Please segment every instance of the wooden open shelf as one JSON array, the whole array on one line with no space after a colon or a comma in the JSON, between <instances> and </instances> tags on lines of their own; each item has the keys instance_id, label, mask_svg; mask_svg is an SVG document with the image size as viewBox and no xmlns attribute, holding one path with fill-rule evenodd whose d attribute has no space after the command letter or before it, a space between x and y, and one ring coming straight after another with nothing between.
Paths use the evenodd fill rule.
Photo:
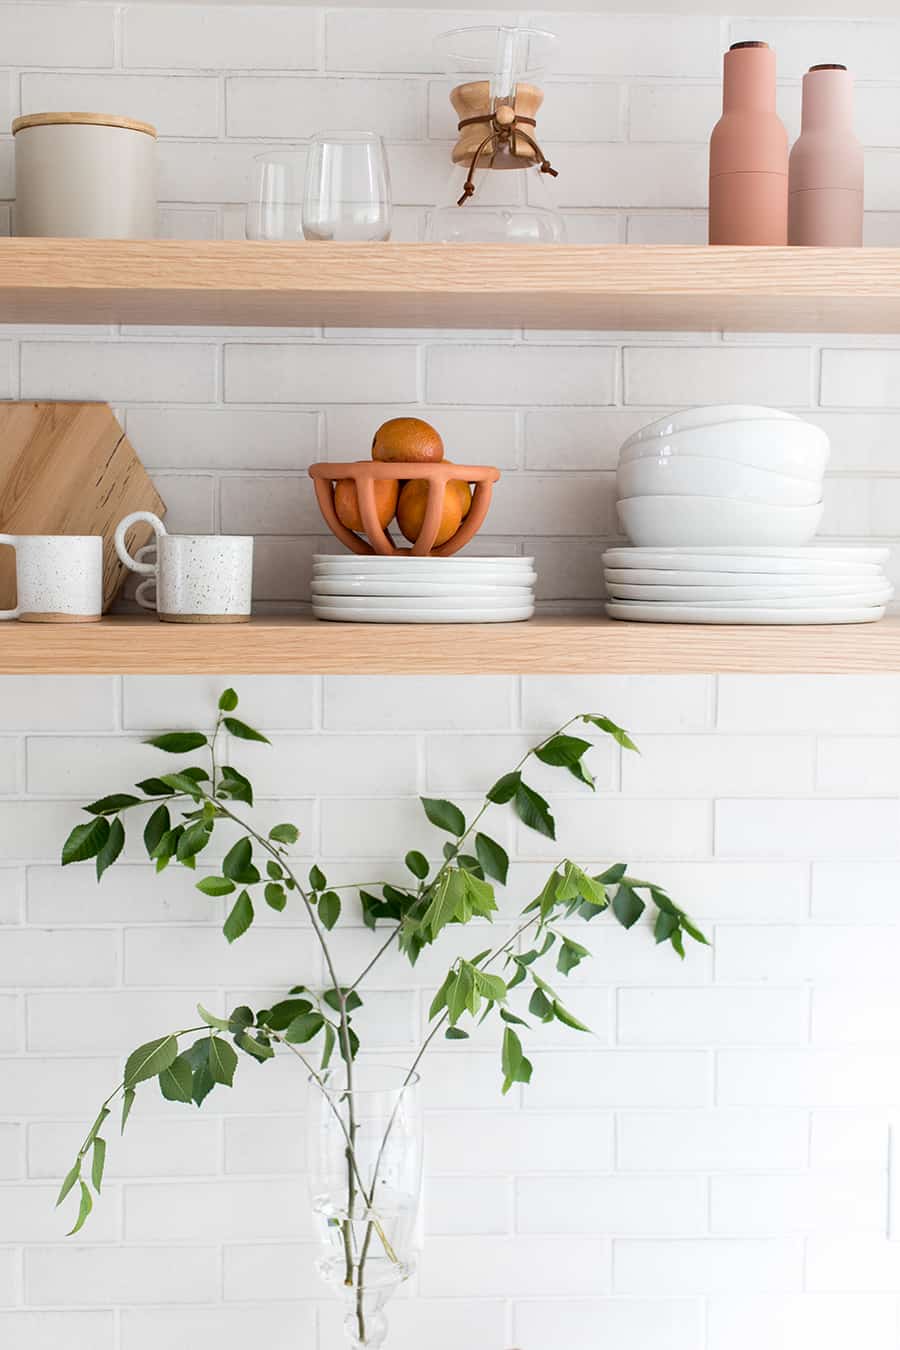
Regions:
<instances>
[{"instance_id":1,"label":"wooden open shelf","mask_svg":"<svg viewBox=\"0 0 900 1350\"><path fill-rule=\"evenodd\" d=\"M113 617L92 625L40 625L11 622L0 628L0 674L272 674L677 673L879 673L900 670L900 618L890 618L868 625L788 627L657 625L617 622L598 617L540 617L526 623L489 625L380 625L328 623L305 617L255 618L251 623L220 628L162 623L145 617Z\"/></svg>"},{"instance_id":2,"label":"wooden open shelf","mask_svg":"<svg viewBox=\"0 0 900 1350\"><path fill-rule=\"evenodd\" d=\"M842 249L625 246L364 244L0 239L0 323L21 323L407 327L635 330L900 332L900 248Z\"/></svg>"}]
</instances>

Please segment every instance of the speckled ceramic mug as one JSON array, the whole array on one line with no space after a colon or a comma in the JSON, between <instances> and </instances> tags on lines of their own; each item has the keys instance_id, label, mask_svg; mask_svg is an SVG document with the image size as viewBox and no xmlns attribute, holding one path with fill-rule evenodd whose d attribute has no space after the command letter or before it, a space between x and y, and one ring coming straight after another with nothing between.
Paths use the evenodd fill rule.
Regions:
<instances>
[{"instance_id":1,"label":"speckled ceramic mug","mask_svg":"<svg viewBox=\"0 0 900 1350\"><path fill-rule=\"evenodd\" d=\"M0 535L0 544L11 546L16 551L17 606L0 612L0 620L16 619L27 622L58 623L96 622L101 618L103 595L103 541L101 536Z\"/></svg>"},{"instance_id":2,"label":"speckled ceramic mug","mask_svg":"<svg viewBox=\"0 0 900 1350\"><path fill-rule=\"evenodd\" d=\"M251 613L252 593L253 539L249 536L168 534L162 521L152 513L136 512L125 517L118 525L115 536L115 546L119 557L126 566L148 578L137 587L136 600L142 607L155 610L162 621L187 623L235 623L248 621ZM128 551L125 540L128 529L137 522L150 523L155 533L155 544L146 546L134 558ZM156 561L147 561L145 555L154 548Z\"/></svg>"}]
</instances>

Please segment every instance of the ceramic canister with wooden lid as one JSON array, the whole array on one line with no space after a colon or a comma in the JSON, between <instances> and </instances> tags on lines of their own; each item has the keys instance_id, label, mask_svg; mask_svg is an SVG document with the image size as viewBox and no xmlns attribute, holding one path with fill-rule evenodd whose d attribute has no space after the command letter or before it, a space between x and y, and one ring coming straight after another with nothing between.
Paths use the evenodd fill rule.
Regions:
<instances>
[{"instance_id":1,"label":"ceramic canister with wooden lid","mask_svg":"<svg viewBox=\"0 0 900 1350\"><path fill-rule=\"evenodd\" d=\"M743 42L734 45L724 56L723 114L712 133L710 144L709 218L709 243L721 245L785 245L787 241L788 187L788 143L786 131L776 112L775 54L765 42Z\"/></svg>"},{"instance_id":2,"label":"ceramic canister with wooden lid","mask_svg":"<svg viewBox=\"0 0 900 1350\"><path fill-rule=\"evenodd\" d=\"M864 180L864 151L853 130L853 79L844 65L830 64L813 66L803 79L801 134L791 152L790 165L789 243L795 245L830 246L861 246L863 239Z\"/></svg>"},{"instance_id":3,"label":"ceramic canister with wooden lid","mask_svg":"<svg viewBox=\"0 0 900 1350\"><path fill-rule=\"evenodd\" d=\"M153 238L156 233L157 198L156 179L156 132L154 126L128 118L95 113L59 112L27 115L16 119L12 125L15 147L16 199L14 211L14 233L20 237Z\"/></svg>"}]
</instances>

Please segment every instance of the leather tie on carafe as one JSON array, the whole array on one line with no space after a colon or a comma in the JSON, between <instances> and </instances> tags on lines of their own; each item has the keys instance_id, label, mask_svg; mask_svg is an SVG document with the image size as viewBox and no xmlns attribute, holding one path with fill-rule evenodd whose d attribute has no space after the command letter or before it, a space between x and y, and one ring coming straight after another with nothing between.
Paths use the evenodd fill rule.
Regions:
<instances>
[{"instance_id":1,"label":"leather tie on carafe","mask_svg":"<svg viewBox=\"0 0 900 1350\"><path fill-rule=\"evenodd\" d=\"M525 126L536 127L536 119L515 113L508 123L499 122L496 112L466 118L458 122L457 130L461 131L466 127L479 124L490 126L490 130L473 154L462 193L456 204L462 207L475 192L474 179L479 159L490 147L491 153L491 168L495 156L502 146L510 145L515 155L515 136L519 137L533 150L542 172L557 178L559 172L554 169L536 141L520 127Z\"/></svg>"}]
</instances>

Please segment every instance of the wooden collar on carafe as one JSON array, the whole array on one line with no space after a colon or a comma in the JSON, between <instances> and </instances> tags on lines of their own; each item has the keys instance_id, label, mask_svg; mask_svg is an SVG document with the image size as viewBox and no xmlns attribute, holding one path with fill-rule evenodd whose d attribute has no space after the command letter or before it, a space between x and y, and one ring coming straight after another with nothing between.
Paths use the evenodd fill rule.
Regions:
<instances>
[{"instance_id":1,"label":"wooden collar on carafe","mask_svg":"<svg viewBox=\"0 0 900 1350\"><path fill-rule=\"evenodd\" d=\"M524 126L536 128L536 119L518 111L516 106L496 101L494 108L459 120L457 128L461 133L468 127L480 125L488 127L488 132L472 152L464 188L457 204L463 206L475 192L474 180L479 161L483 155L490 155L490 162L486 167L493 168L498 154L503 153L513 158L539 163L541 172L556 177L558 173L544 154L536 140L524 130ZM481 83L460 86L452 92L451 99L458 111L462 110L460 104L477 89L490 90L486 81ZM531 105L535 111L543 99L540 91L528 85L516 87L516 105L524 93L526 106ZM520 153L519 141L524 142L525 153ZM527 162L517 167L531 167Z\"/></svg>"}]
</instances>

